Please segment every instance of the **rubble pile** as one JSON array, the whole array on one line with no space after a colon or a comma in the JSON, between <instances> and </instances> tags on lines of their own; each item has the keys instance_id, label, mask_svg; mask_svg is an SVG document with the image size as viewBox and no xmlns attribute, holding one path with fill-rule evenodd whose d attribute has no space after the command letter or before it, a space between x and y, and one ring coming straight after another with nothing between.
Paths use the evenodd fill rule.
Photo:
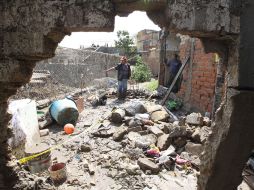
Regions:
<instances>
[{"instance_id":1,"label":"rubble pile","mask_svg":"<svg viewBox=\"0 0 254 190\"><path fill-rule=\"evenodd\" d=\"M93 137L107 138L111 137L115 142L120 142L123 147L130 150L139 149L144 154L138 155L141 157L136 157L138 166L146 173L153 174L157 174L163 169L172 170L176 167L181 169L192 168L199 169L200 162L199 157L203 150L203 146L209 134L210 130L211 122L209 118L204 117L199 113L192 113L186 117L182 117L177 121L170 123L170 116L162 106L154 104L144 104L138 101L139 102L132 102L124 107L118 108L114 108L108 120L104 120L92 133Z\"/></svg>"}]
</instances>

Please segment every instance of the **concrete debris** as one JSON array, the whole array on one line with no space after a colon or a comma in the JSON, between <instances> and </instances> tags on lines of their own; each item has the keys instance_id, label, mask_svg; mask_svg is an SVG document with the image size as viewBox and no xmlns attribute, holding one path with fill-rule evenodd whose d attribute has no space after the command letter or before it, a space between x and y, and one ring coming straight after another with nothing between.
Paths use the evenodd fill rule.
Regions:
<instances>
[{"instance_id":1,"label":"concrete debris","mask_svg":"<svg viewBox=\"0 0 254 190\"><path fill-rule=\"evenodd\" d=\"M201 128L200 131L200 141L203 145L205 143L211 132L211 128L206 126L205 126Z\"/></svg>"},{"instance_id":2,"label":"concrete debris","mask_svg":"<svg viewBox=\"0 0 254 190\"><path fill-rule=\"evenodd\" d=\"M187 135L186 126L182 126L174 125L176 126L171 125L171 127L169 129L169 135L171 138L178 137L186 136Z\"/></svg>"},{"instance_id":3,"label":"concrete debris","mask_svg":"<svg viewBox=\"0 0 254 190\"><path fill-rule=\"evenodd\" d=\"M88 144L82 144L80 147L80 151L83 152L90 152L91 150L91 146Z\"/></svg>"},{"instance_id":4,"label":"concrete debris","mask_svg":"<svg viewBox=\"0 0 254 190\"><path fill-rule=\"evenodd\" d=\"M125 126L121 126L117 128L115 133L113 135L113 140L116 141L121 141L123 138L126 133L127 135L127 130L129 129Z\"/></svg>"},{"instance_id":5,"label":"concrete debris","mask_svg":"<svg viewBox=\"0 0 254 190\"><path fill-rule=\"evenodd\" d=\"M200 156L200 154L201 154L203 150L203 146L201 144L197 144L190 142L188 142L185 146L185 148L186 152L187 152L193 155Z\"/></svg>"},{"instance_id":6,"label":"concrete debris","mask_svg":"<svg viewBox=\"0 0 254 190\"><path fill-rule=\"evenodd\" d=\"M117 109L113 111L111 117L111 121L114 123L122 123L123 120L125 115L125 111L122 109Z\"/></svg>"},{"instance_id":7,"label":"concrete debris","mask_svg":"<svg viewBox=\"0 0 254 190\"><path fill-rule=\"evenodd\" d=\"M152 174L158 174L160 170L160 169L159 165L156 164L147 158L139 158L137 164L138 162L138 164L143 171L150 170Z\"/></svg>"},{"instance_id":8,"label":"concrete debris","mask_svg":"<svg viewBox=\"0 0 254 190\"><path fill-rule=\"evenodd\" d=\"M158 147L160 151L165 150L170 146L172 140L169 136L169 134L165 134L161 135L159 138L158 136L157 147Z\"/></svg>"},{"instance_id":9,"label":"concrete debris","mask_svg":"<svg viewBox=\"0 0 254 190\"><path fill-rule=\"evenodd\" d=\"M156 111L152 113L151 116L151 120L154 121L165 121L169 118L169 114L165 111Z\"/></svg>"},{"instance_id":10,"label":"concrete debris","mask_svg":"<svg viewBox=\"0 0 254 190\"><path fill-rule=\"evenodd\" d=\"M187 141L187 138L185 137L178 137L174 139L173 138L173 143L172 144L178 149L182 148L186 145Z\"/></svg>"},{"instance_id":11,"label":"concrete debris","mask_svg":"<svg viewBox=\"0 0 254 190\"><path fill-rule=\"evenodd\" d=\"M189 115L187 115L186 119L186 123L194 125L203 125L203 118L201 114L199 113L192 113Z\"/></svg>"},{"instance_id":12,"label":"concrete debris","mask_svg":"<svg viewBox=\"0 0 254 190\"><path fill-rule=\"evenodd\" d=\"M163 109L164 108L160 105L146 105L146 109L149 114L150 114L156 111L162 111Z\"/></svg>"},{"instance_id":13,"label":"concrete debris","mask_svg":"<svg viewBox=\"0 0 254 190\"><path fill-rule=\"evenodd\" d=\"M197 127L192 135L192 140L193 138L194 142L201 143L200 130L202 129L199 127Z\"/></svg>"},{"instance_id":14,"label":"concrete debris","mask_svg":"<svg viewBox=\"0 0 254 190\"><path fill-rule=\"evenodd\" d=\"M48 135L49 135L49 129L44 129L39 131L40 133L40 137L42 137Z\"/></svg>"},{"instance_id":15,"label":"concrete debris","mask_svg":"<svg viewBox=\"0 0 254 190\"><path fill-rule=\"evenodd\" d=\"M150 132L158 137L164 134L162 130L161 130L156 126L149 126L148 129Z\"/></svg>"},{"instance_id":16,"label":"concrete debris","mask_svg":"<svg viewBox=\"0 0 254 190\"><path fill-rule=\"evenodd\" d=\"M146 113L146 109L145 106L139 101L137 102L133 101L135 102L131 102L131 104L126 107L125 106L126 115L129 116L134 116L138 113Z\"/></svg>"}]
</instances>

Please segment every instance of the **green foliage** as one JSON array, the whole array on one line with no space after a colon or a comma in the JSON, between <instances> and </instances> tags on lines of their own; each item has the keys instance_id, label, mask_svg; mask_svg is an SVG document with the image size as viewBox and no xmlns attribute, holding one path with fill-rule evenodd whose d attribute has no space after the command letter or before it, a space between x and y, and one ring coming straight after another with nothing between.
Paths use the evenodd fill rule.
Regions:
<instances>
[{"instance_id":1,"label":"green foliage","mask_svg":"<svg viewBox=\"0 0 254 190\"><path fill-rule=\"evenodd\" d=\"M166 106L170 111L179 110L182 106L182 102L178 100L169 100L166 104Z\"/></svg>"},{"instance_id":2,"label":"green foliage","mask_svg":"<svg viewBox=\"0 0 254 190\"><path fill-rule=\"evenodd\" d=\"M158 87L158 80L156 80L152 79L149 83L145 85L145 88L149 90L149 91L153 91L157 89Z\"/></svg>"},{"instance_id":3,"label":"green foliage","mask_svg":"<svg viewBox=\"0 0 254 190\"><path fill-rule=\"evenodd\" d=\"M118 40L115 40L115 47L119 48L119 49L123 50L125 55L129 56L136 52L136 50L134 46L133 48L134 43L132 38L130 36L128 31L124 31L125 30L121 31L118 31L117 34Z\"/></svg>"},{"instance_id":4,"label":"green foliage","mask_svg":"<svg viewBox=\"0 0 254 190\"><path fill-rule=\"evenodd\" d=\"M139 55L136 60L136 64L134 68L134 70L132 74L132 79L138 82L144 82L149 81L151 80L151 76L152 76L151 72L149 68L146 64L144 64L141 57Z\"/></svg>"}]
</instances>

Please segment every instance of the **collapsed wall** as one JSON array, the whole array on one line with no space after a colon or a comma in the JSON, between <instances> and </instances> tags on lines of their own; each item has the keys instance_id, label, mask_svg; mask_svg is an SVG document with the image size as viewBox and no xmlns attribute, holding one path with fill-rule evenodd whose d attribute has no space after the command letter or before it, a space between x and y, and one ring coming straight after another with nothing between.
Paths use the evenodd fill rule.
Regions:
<instances>
[{"instance_id":1,"label":"collapsed wall","mask_svg":"<svg viewBox=\"0 0 254 190\"><path fill-rule=\"evenodd\" d=\"M77 88L86 86L94 79L99 78L106 77L105 70L116 65L118 62L119 64L120 57L116 55L109 54L91 51L81 49L77 49L65 48L60 47L56 49L56 54L53 58L41 61L36 65L35 69L42 70L48 70L51 74L52 78L56 81L64 85L68 86L77 87ZM109 72L108 75L110 77L116 77L116 72Z\"/></svg>"}]
</instances>

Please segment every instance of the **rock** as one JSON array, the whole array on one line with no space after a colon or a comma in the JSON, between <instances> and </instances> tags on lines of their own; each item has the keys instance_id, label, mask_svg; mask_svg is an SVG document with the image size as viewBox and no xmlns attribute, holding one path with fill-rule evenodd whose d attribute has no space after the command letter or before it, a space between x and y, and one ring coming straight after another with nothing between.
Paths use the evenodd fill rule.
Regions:
<instances>
[{"instance_id":1,"label":"rock","mask_svg":"<svg viewBox=\"0 0 254 190\"><path fill-rule=\"evenodd\" d=\"M117 123L122 123L122 119L123 120L125 115L125 111L122 109L116 109L116 110L112 112L111 117L112 122Z\"/></svg>"},{"instance_id":2,"label":"rock","mask_svg":"<svg viewBox=\"0 0 254 190\"><path fill-rule=\"evenodd\" d=\"M207 126L208 127L212 126L211 125L211 120L207 117L203 117L203 125Z\"/></svg>"},{"instance_id":3,"label":"rock","mask_svg":"<svg viewBox=\"0 0 254 190\"><path fill-rule=\"evenodd\" d=\"M186 152L187 152L193 155L200 156L200 154L201 154L203 150L203 146L201 144L197 144L190 142L188 142L185 146L185 148Z\"/></svg>"},{"instance_id":4,"label":"rock","mask_svg":"<svg viewBox=\"0 0 254 190\"><path fill-rule=\"evenodd\" d=\"M196 128L194 132L191 137L192 137L193 141L199 143L201 143L200 130L201 130L199 126L198 128Z\"/></svg>"},{"instance_id":5,"label":"rock","mask_svg":"<svg viewBox=\"0 0 254 190\"><path fill-rule=\"evenodd\" d=\"M49 129L43 129L39 131L40 135L40 137L46 136L49 135Z\"/></svg>"},{"instance_id":6,"label":"rock","mask_svg":"<svg viewBox=\"0 0 254 190\"><path fill-rule=\"evenodd\" d=\"M184 147L186 145L187 141L185 137L177 137L177 138L173 140L173 143L175 147L179 149L180 148Z\"/></svg>"},{"instance_id":7,"label":"rock","mask_svg":"<svg viewBox=\"0 0 254 190\"><path fill-rule=\"evenodd\" d=\"M95 173L95 168L93 164L88 164L88 170L90 175L94 175Z\"/></svg>"},{"instance_id":8,"label":"rock","mask_svg":"<svg viewBox=\"0 0 254 190\"><path fill-rule=\"evenodd\" d=\"M200 140L203 145L206 141L211 131L211 128L209 127L205 126L201 128L200 131Z\"/></svg>"},{"instance_id":9,"label":"rock","mask_svg":"<svg viewBox=\"0 0 254 190\"><path fill-rule=\"evenodd\" d=\"M125 169L126 169L126 170L129 175L135 175L139 174L138 170L140 170L140 169L139 165L128 164Z\"/></svg>"},{"instance_id":10,"label":"rock","mask_svg":"<svg viewBox=\"0 0 254 190\"><path fill-rule=\"evenodd\" d=\"M88 144L82 144L80 147L80 151L83 152L90 152L91 150L91 146Z\"/></svg>"},{"instance_id":11,"label":"rock","mask_svg":"<svg viewBox=\"0 0 254 190\"><path fill-rule=\"evenodd\" d=\"M123 138L126 133L127 135L127 130L128 128L124 126L119 126L121 127L118 127L113 135L113 140L116 141L121 141Z\"/></svg>"},{"instance_id":12,"label":"rock","mask_svg":"<svg viewBox=\"0 0 254 190\"><path fill-rule=\"evenodd\" d=\"M173 126L169 127L169 137L173 138L176 137L186 136L187 134L186 130L186 126L182 126L176 125L177 126Z\"/></svg>"},{"instance_id":13,"label":"rock","mask_svg":"<svg viewBox=\"0 0 254 190\"><path fill-rule=\"evenodd\" d=\"M142 148L146 146L148 146L152 144L155 144L157 140L157 137L155 135L151 134L146 135L142 136L138 133L134 132L130 132L127 137L128 137L128 138L131 143L132 144L137 147Z\"/></svg>"},{"instance_id":14,"label":"rock","mask_svg":"<svg viewBox=\"0 0 254 190\"><path fill-rule=\"evenodd\" d=\"M179 126L184 126L186 121L186 117L181 116L180 118L179 116Z\"/></svg>"},{"instance_id":15,"label":"rock","mask_svg":"<svg viewBox=\"0 0 254 190\"><path fill-rule=\"evenodd\" d=\"M156 111L160 111L164 109L163 108L161 105L148 105L147 104L146 109L148 113L152 113Z\"/></svg>"},{"instance_id":16,"label":"rock","mask_svg":"<svg viewBox=\"0 0 254 190\"><path fill-rule=\"evenodd\" d=\"M156 111L151 114L151 120L154 121L165 121L169 118L169 114L167 112L163 110L164 111Z\"/></svg>"},{"instance_id":17,"label":"rock","mask_svg":"<svg viewBox=\"0 0 254 190\"><path fill-rule=\"evenodd\" d=\"M133 118L134 119L129 120L129 122L127 123L129 127L136 127L142 125L142 121L141 121L137 119Z\"/></svg>"},{"instance_id":18,"label":"rock","mask_svg":"<svg viewBox=\"0 0 254 190\"><path fill-rule=\"evenodd\" d=\"M203 125L203 118L201 114L199 113L192 113L186 117L186 123L194 125Z\"/></svg>"},{"instance_id":19,"label":"rock","mask_svg":"<svg viewBox=\"0 0 254 190\"><path fill-rule=\"evenodd\" d=\"M192 155L187 152L182 152L180 155L180 157L186 160L189 160L196 169L199 169L201 161L200 163L200 161L199 157L195 155Z\"/></svg>"},{"instance_id":20,"label":"rock","mask_svg":"<svg viewBox=\"0 0 254 190\"><path fill-rule=\"evenodd\" d=\"M156 126L152 126L148 128L149 131L158 137L164 134L162 130L161 130Z\"/></svg>"},{"instance_id":21,"label":"rock","mask_svg":"<svg viewBox=\"0 0 254 190\"><path fill-rule=\"evenodd\" d=\"M136 113L135 118L142 121L143 120L149 120L150 119L150 115L146 113L142 113L144 114L137 114Z\"/></svg>"},{"instance_id":22,"label":"rock","mask_svg":"<svg viewBox=\"0 0 254 190\"><path fill-rule=\"evenodd\" d=\"M160 170L160 167L158 165L151 161L147 158L139 158L137 164L138 162L138 164L143 171L149 170L154 174L158 174Z\"/></svg>"},{"instance_id":23,"label":"rock","mask_svg":"<svg viewBox=\"0 0 254 190\"><path fill-rule=\"evenodd\" d=\"M168 134L165 134L161 135L158 139L157 143L157 147L158 147L160 151L166 150L170 145L171 143L171 139Z\"/></svg>"},{"instance_id":24,"label":"rock","mask_svg":"<svg viewBox=\"0 0 254 190\"><path fill-rule=\"evenodd\" d=\"M126 114L128 116L133 116L137 113L146 113L146 109L142 103L140 102L136 102L138 101L134 102L133 102L125 108Z\"/></svg>"},{"instance_id":25,"label":"rock","mask_svg":"<svg viewBox=\"0 0 254 190\"><path fill-rule=\"evenodd\" d=\"M143 130L141 126L137 126L135 127L129 127L127 130L127 132L139 132Z\"/></svg>"}]
</instances>

